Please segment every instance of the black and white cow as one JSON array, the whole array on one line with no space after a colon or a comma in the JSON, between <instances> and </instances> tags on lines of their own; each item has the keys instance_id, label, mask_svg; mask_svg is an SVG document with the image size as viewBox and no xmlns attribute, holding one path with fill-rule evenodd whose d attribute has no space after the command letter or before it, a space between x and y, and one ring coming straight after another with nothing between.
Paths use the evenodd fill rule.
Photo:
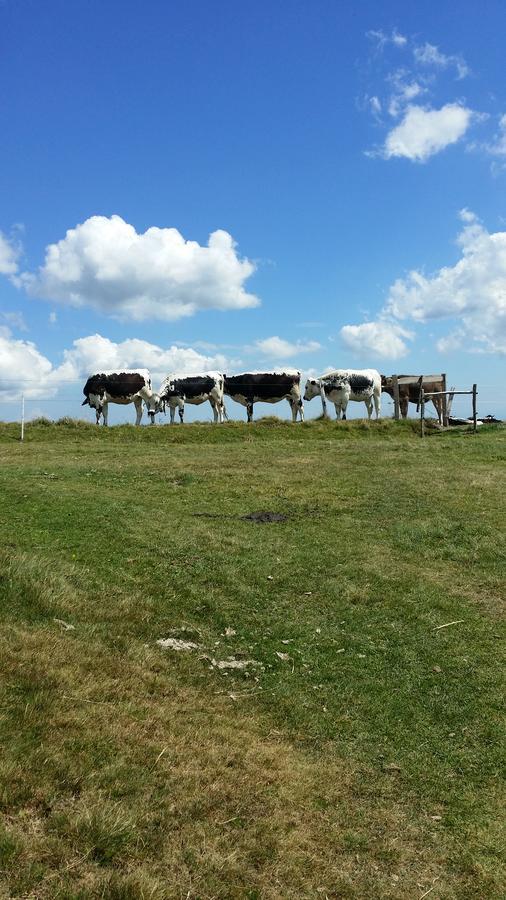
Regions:
<instances>
[{"instance_id":1,"label":"black and white cow","mask_svg":"<svg viewBox=\"0 0 506 900\"><path fill-rule=\"evenodd\" d=\"M239 375L225 376L225 382L224 393L247 408L247 421L251 422L253 418L253 407L255 402L275 403L285 399L289 402L292 413L292 421L296 422L298 413L300 417L300 421L304 421L304 413L300 387L301 375L299 371L285 372L244 373Z\"/></svg>"},{"instance_id":2,"label":"black and white cow","mask_svg":"<svg viewBox=\"0 0 506 900\"><path fill-rule=\"evenodd\" d=\"M222 423L224 418L224 405L223 401L224 385L224 375L217 372L208 372L203 374L183 376L169 375L163 381L157 397L157 412L164 411L168 404L170 412L170 423L174 424L175 412L177 407L181 424L183 423L185 402L197 406L209 400L212 409L215 423Z\"/></svg>"},{"instance_id":3,"label":"black and white cow","mask_svg":"<svg viewBox=\"0 0 506 900\"><path fill-rule=\"evenodd\" d=\"M113 403L125 405L133 402L136 410L136 425L140 425L142 417L142 404L145 403L153 425L156 405L156 397L152 390L150 373L144 369L116 372L106 372L94 374L88 378L83 390L85 397L82 406L87 405L96 410L96 422L98 426L102 415L104 426L108 425L108 404Z\"/></svg>"},{"instance_id":4,"label":"black and white cow","mask_svg":"<svg viewBox=\"0 0 506 900\"><path fill-rule=\"evenodd\" d=\"M321 376L317 379L308 379L305 386L304 400L308 401L317 396L321 397L324 415L326 415L326 399L334 404L337 418L346 419L346 411L349 400L365 402L369 420L372 416L373 402L377 419L379 418L381 407L381 376L375 369L359 370L347 369L338 369Z\"/></svg>"}]
</instances>

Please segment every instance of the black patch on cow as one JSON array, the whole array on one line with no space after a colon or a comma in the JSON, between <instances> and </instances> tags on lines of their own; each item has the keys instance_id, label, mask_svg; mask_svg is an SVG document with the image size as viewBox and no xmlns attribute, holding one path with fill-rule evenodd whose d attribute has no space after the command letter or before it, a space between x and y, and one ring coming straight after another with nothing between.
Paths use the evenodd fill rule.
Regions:
<instances>
[{"instance_id":1,"label":"black patch on cow","mask_svg":"<svg viewBox=\"0 0 506 900\"><path fill-rule=\"evenodd\" d=\"M135 394L146 385L146 379L138 373L129 373L122 372L108 375L103 373L90 376L87 381L82 391L88 399L90 394L94 394L102 397L106 391L113 397L120 398L125 398Z\"/></svg>"},{"instance_id":2,"label":"black patch on cow","mask_svg":"<svg viewBox=\"0 0 506 900\"><path fill-rule=\"evenodd\" d=\"M261 510L263 511L253 512L240 517L241 519L258 523L279 523L288 521L288 516L283 514L266 510Z\"/></svg>"},{"instance_id":3,"label":"black patch on cow","mask_svg":"<svg viewBox=\"0 0 506 900\"><path fill-rule=\"evenodd\" d=\"M170 382L164 390L160 400L167 400L174 397L180 397L190 400L209 393L215 386L215 380L209 376L187 376L189 377L177 378Z\"/></svg>"},{"instance_id":4,"label":"black patch on cow","mask_svg":"<svg viewBox=\"0 0 506 900\"><path fill-rule=\"evenodd\" d=\"M354 374L350 374L348 378L352 392L359 394L371 389L373 386L373 381L369 378L365 376L361 375Z\"/></svg>"},{"instance_id":5,"label":"black patch on cow","mask_svg":"<svg viewBox=\"0 0 506 900\"><path fill-rule=\"evenodd\" d=\"M275 399L282 399L291 392L294 386L300 384L300 374L294 375L270 373L247 373L239 375L231 376L225 375L224 393L233 398L239 395L245 398L250 403L257 401L267 401Z\"/></svg>"}]
</instances>

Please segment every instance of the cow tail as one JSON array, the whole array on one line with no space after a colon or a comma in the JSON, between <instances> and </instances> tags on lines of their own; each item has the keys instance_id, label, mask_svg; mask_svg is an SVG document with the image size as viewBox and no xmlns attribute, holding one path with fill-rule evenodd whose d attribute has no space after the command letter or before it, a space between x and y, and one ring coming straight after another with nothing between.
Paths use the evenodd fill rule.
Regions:
<instances>
[{"instance_id":1,"label":"cow tail","mask_svg":"<svg viewBox=\"0 0 506 900\"><path fill-rule=\"evenodd\" d=\"M325 395L324 384L322 379L320 379L320 393L322 404L322 411L324 418L327 418L327 407Z\"/></svg>"}]
</instances>

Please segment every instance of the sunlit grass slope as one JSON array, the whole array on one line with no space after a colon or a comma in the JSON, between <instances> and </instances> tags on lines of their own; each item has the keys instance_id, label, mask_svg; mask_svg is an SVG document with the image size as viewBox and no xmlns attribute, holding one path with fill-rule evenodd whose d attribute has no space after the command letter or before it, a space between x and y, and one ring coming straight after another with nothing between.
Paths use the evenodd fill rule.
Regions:
<instances>
[{"instance_id":1,"label":"sunlit grass slope","mask_svg":"<svg viewBox=\"0 0 506 900\"><path fill-rule=\"evenodd\" d=\"M285 424L274 421L247 425L101 429L74 423L29 425L22 445L17 425L0 425L0 613L1 617L0 896L22 898L357 898L503 898L504 874L500 861L503 784L501 594L504 584L504 431L484 428L477 434L432 434L422 442L410 422ZM243 517L258 511L278 512L285 519L267 524ZM196 645L180 652L156 643L166 637Z\"/></svg>"}]
</instances>

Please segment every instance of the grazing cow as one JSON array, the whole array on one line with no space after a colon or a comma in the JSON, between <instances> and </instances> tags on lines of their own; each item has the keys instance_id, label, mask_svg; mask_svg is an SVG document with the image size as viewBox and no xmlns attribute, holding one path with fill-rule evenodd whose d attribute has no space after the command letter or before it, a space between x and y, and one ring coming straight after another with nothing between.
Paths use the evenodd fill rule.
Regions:
<instances>
[{"instance_id":1,"label":"grazing cow","mask_svg":"<svg viewBox=\"0 0 506 900\"><path fill-rule=\"evenodd\" d=\"M381 376L375 369L362 370L344 369L338 369L324 375L317 379L308 379L305 388L304 400L308 401L317 396L321 396L324 415L326 415L326 399L334 404L337 419L346 419L346 411L349 400L365 402L369 420L371 417L374 404L376 419L379 418L381 406Z\"/></svg>"},{"instance_id":2,"label":"grazing cow","mask_svg":"<svg viewBox=\"0 0 506 900\"><path fill-rule=\"evenodd\" d=\"M149 372L144 369L115 372L105 372L96 374L89 377L84 387L83 391L85 398L82 405L87 405L96 410L96 423L99 424L101 414L106 427L108 423L108 405L110 402L124 405L134 403L136 411L136 425L140 425L142 414L142 408L143 400L146 405L153 425L156 399L151 387L151 380Z\"/></svg>"},{"instance_id":3,"label":"grazing cow","mask_svg":"<svg viewBox=\"0 0 506 900\"><path fill-rule=\"evenodd\" d=\"M210 372L199 375L181 376L169 375L162 383L157 399L157 412L164 411L167 404L170 410L170 423L174 424L175 412L177 407L181 424L183 423L185 402L196 405L209 401L212 409L215 423L222 423L224 418L224 405L223 401L224 383L224 375L217 372Z\"/></svg>"},{"instance_id":4,"label":"grazing cow","mask_svg":"<svg viewBox=\"0 0 506 900\"><path fill-rule=\"evenodd\" d=\"M408 413L408 406L410 402L418 405L420 397L420 389L419 384L415 383L411 384L401 384L398 385L399 391L399 404L402 418L406 418ZM387 393L390 397L394 398L393 378L390 376L381 375L381 385L382 391ZM443 400L442 396L438 396L430 398L437 412L439 424L443 423ZM440 381L423 383L423 389L425 394L442 390L442 385ZM416 378L420 376L404 376L396 376L401 379L407 377Z\"/></svg>"},{"instance_id":5,"label":"grazing cow","mask_svg":"<svg viewBox=\"0 0 506 900\"><path fill-rule=\"evenodd\" d=\"M243 373L238 375L225 376L224 393L240 404L246 407L248 424L253 418L253 407L255 402L275 403L285 399L289 402L292 413L292 421L296 422L298 413L302 422L304 421L304 414L300 388L301 373L294 370L290 372Z\"/></svg>"}]
</instances>

